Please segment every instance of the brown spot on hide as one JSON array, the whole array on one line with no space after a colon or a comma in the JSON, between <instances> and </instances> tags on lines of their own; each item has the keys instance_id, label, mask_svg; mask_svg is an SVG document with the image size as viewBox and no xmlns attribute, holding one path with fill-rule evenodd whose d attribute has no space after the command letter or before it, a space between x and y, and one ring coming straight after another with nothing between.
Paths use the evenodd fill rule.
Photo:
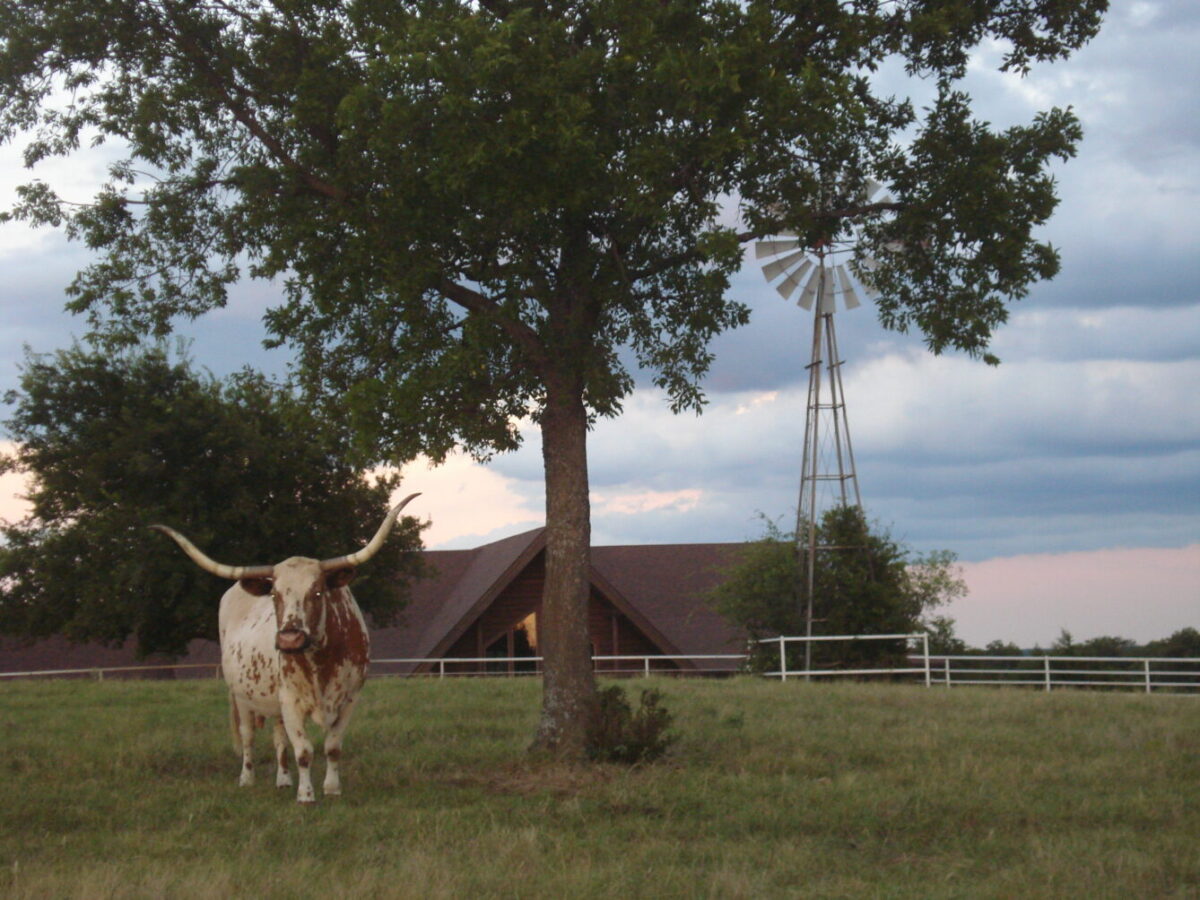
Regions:
<instances>
[{"instance_id":1,"label":"brown spot on hide","mask_svg":"<svg viewBox=\"0 0 1200 900\"><path fill-rule=\"evenodd\" d=\"M286 749L284 749L279 752L278 759L278 766L280 770L286 772L288 769L288 759Z\"/></svg>"},{"instance_id":2,"label":"brown spot on hide","mask_svg":"<svg viewBox=\"0 0 1200 900\"><path fill-rule=\"evenodd\" d=\"M299 675L305 680L311 682L312 678L312 669L308 654L304 653L281 654L282 670L285 675L293 677Z\"/></svg>"},{"instance_id":3,"label":"brown spot on hide","mask_svg":"<svg viewBox=\"0 0 1200 900\"><path fill-rule=\"evenodd\" d=\"M340 748L333 748L326 751L326 758L331 761L336 762L340 760L341 752Z\"/></svg>"},{"instance_id":4,"label":"brown spot on hide","mask_svg":"<svg viewBox=\"0 0 1200 900\"><path fill-rule=\"evenodd\" d=\"M344 663L363 671L369 661L369 638L356 612L357 607L349 591L344 589L331 593L327 602L326 631L324 644L313 656L321 686L326 685L335 678Z\"/></svg>"},{"instance_id":5,"label":"brown spot on hide","mask_svg":"<svg viewBox=\"0 0 1200 900\"><path fill-rule=\"evenodd\" d=\"M247 759L244 763L244 768L249 771L253 769L253 762Z\"/></svg>"},{"instance_id":6,"label":"brown spot on hide","mask_svg":"<svg viewBox=\"0 0 1200 900\"><path fill-rule=\"evenodd\" d=\"M304 751L297 757L297 763L300 768L308 768L311 762L311 759L308 751Z\"/></svg>"}]
</instances>

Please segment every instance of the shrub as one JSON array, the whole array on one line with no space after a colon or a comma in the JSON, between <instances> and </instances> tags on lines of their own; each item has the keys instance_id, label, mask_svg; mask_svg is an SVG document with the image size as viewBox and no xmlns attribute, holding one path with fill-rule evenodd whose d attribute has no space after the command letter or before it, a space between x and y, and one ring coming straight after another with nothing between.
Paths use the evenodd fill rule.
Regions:
<instances>
[{"instance_id":1,"label":"shrub","mask_svg":"<svg viewBox=\"0 0 1200 900\"><path fill-rule=\"evenodd\" d=\"M639 708L634 712L621 687L614 685L600 689L596 709L589 732L588 749L590 758L595 761L634 764L653 761L662 757L678 737L668 731L673 717L660 703L662 695L658 690L642 690Z\"/></svg>"}]
</instances>

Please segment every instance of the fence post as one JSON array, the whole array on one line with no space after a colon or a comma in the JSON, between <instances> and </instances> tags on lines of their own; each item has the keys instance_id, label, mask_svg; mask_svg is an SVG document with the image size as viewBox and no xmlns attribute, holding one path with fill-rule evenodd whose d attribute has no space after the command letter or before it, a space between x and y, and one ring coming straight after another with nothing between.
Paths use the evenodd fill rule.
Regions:
<instances>
[{"instance_id":1,"label":"fence post","mask_svg":"<svg viewBox=\"0 0 1200 900\"><path fill-rule=\"evenodd\" d=\"M440 679L444 678L445 672L445 660L443 659L438 660L439 678Z\"/></svg>"},{"instance_id":2,"label":"fence post","mask_svg":"<svg viewBox=\"0 0 1200 900\"><path fill-rule=\"evenodd\" d=\"M950 688L952 683L951 678L950 658L945 658L943 661L945 687Z\"/></svg>"},{"instance_id":3,"label":"fence post","mask_svg":"<svg viewBox=\"0 0 1200 900\"><path fill-rule=\"evenodd\" d=\"M1044 664L1044 669L1045 691L1051 691L1051 669L1049 656L1043 656Z\"/></svg>"},{"instance_id":4,"label":"fence post","mask_svg":"<svg viewBox=\"0 0 1200 900\"><path fill-rule=\"evenodd\" d=\"M1145 688L1147 694L1152 693L1152 688L1150 666L1150 660L1146 658L1143 662L1144 666Z\"/></svg>"},{"instance_id":5,"label":"fence post","mask_svg":"<svg viewBox=\"0 0 1200 900\"><path fill-rule=\"evenodd\" d=\"M931 667L929 653L929 642L928 633L922 634L923 644L924 665L925 675L925 685L927 688L931 687Z\"/></svg>"},{"instance_id":6,"label":"fence post","mask_svg":"<svg viewBox=\"0 0 1200 900\"><path fill-rule=\"evenodd\" d=\"M648 679L650 676L650 657L646 656L644 659L644 677Z\"/></svg>"},{"instance_id":7,"label":"fence post","mask_svg":"<svg viewBox=\"0 0 1200 900\"><path fill-rule=\"evenodd\" d=\"M786 682L787 678L786 649L785 638L781 635L779 639L780 645L780 660L781 682Z\"/></svg>"}]
</instances>

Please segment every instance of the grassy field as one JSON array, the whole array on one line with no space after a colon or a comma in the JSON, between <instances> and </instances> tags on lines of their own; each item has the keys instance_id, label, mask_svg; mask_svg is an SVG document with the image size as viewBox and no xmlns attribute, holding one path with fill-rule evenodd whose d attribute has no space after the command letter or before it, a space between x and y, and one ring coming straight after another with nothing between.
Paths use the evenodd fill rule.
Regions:
<instances>
[{"instance_id":1,"label":"grassy field","mask_svg":"<svg viewBox=\"0 0 1200 900\"><path fill-rule=\"evenodd\" d=\"M1190 697L973 689L953 691L894 685L784 685L756 680L656 681L681 735L668 761L643 768L569 767L531 760L523 753L536 719L541 684L532 680L371 681L345 746L343 796L300 808L292 791L273 788L268 735L260 732L258 784L239 790L220 683L29 682L0 684L0 743L6 775L0 797L0 896L11 898L193 897L1004 897L1200 897L1200 699Z\"/></svg>"}]
</instances>

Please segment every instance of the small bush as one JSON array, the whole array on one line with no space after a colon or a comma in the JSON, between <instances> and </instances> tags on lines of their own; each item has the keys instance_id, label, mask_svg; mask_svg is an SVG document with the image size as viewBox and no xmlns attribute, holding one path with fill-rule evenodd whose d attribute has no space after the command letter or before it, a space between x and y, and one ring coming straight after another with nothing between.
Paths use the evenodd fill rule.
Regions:
<instances>
[{"instance_id":1,"label":"small bush","mask_svg":"<svg viewBox=\"0 0 1200 900\"><path fill-rule=\"evenodd\" d=\"M634 712L621 687L614 685L600 689L595 714L589 734L588 749L590 758L595 761L634 764L653 761L662 757L678 737L668 731L673 718L661 704L662 694L656 690L642 690L639 709Z\"/></svg>"}]
</instances>

